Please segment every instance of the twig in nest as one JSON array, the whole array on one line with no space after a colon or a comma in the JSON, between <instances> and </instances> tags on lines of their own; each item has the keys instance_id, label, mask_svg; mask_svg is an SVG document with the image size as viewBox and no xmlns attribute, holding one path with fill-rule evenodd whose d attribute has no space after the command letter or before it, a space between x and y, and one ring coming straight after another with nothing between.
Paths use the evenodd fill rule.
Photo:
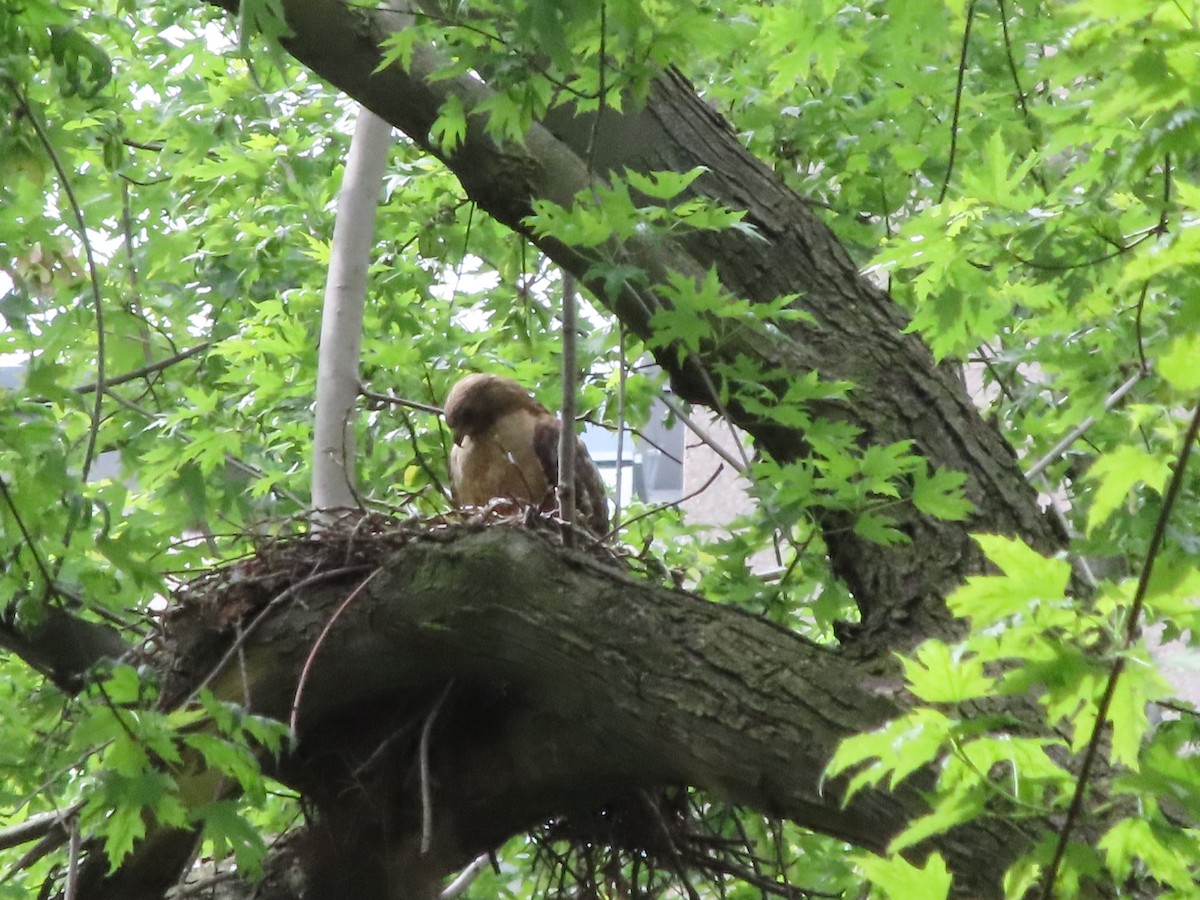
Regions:
<instances>
[{"instance_id":1,"label":"twig in nest","mask_svg":"<svg viewBox=\"0 0 1200 900\"><path fill-rule=\"evenodd\" d=\"M646 807L656 819L666 844L667 849L675 868L679 881L691 900L701 900L699 894L689 880L685 865L674 840L670 823L666 820L658 803L645 792L641 792L641 799Z\"/></svg>"},{"instance_id":2,"label":"twig in nest","mask_svg":"<svg viewBox=\"0 0 1200 900\"><path fill-rule=\"evenodd\" d=\"M717 467L709 478L696 490L673 501L663 503L642 512L620 523L602 539L606 540L635 522L673 507L679 506L707 490L715 481L724 469L723 463Z\"/></svg>"}]
</instances>

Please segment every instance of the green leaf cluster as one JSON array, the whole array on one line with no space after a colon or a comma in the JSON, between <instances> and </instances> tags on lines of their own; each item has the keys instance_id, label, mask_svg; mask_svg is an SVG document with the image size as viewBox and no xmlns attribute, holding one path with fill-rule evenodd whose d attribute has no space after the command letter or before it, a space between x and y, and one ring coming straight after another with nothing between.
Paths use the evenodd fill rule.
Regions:
<instances>
[{"instance_id":1,"label":"green leaf cluster","mask_svg":"<svg viewBox=\"0 0 1200 900\"><path fill-rule=\"evenodd\" d=\"M1076 896L1083 881L1105 866L1123 879L1136 869L1175 891L1187 891L1200 867L1193 853L1194 835L1184 836L1173 816L1176 798L1195 798L1200 778L1179 751L1181 735L1195 733L1194 719L1153 728L1146 711L1171 692L1142 645L1123 649L1119 632L1131 598L1132 584L1112 584L1087 608L1066 594L1072 570L1067 560L1042 557L1015 539L980 534L979 543L1000 574L973 577L947 600L952 612L970 621L968 636L955 644L931 639L902 659L906 690L920 701L911 711L879 729L844 741L829 765L828 776L845 776L847 798L870 785L893 789L919 771L934 769L937 781L928 795L931 809L892 840L888 857L984 815L1059 822L1077 788L1077 774L1064 763L1087 748L1096 727L1096 711L1120 656L1124 660L1108 710L1104 746L1108 765L1122 773L1109 803L1138 803L1141 817L1115 822L1093 846L1078 837L1070 848L1055 896ZM1054 831L1009 871L1007 896L1019 897L1034 884L1052 854ZM987 713L988 699L999 696L1029 698L1029 720ZM908 864L898 857L868 864L871 879L884 889ZM1179 596L1179 585L1161 590L1163 598Z\"/></svg>"}]
</instances>

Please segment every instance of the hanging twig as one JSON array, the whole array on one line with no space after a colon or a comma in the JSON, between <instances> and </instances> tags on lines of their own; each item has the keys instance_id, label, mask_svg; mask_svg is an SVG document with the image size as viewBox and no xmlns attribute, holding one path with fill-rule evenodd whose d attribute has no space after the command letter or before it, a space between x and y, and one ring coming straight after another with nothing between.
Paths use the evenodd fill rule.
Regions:
<instances>
[{"instance_id":1,"label":"hanging twig","mask_svg":"<svg viewBox=\"0 0 1200 900\"><path fill-rule=\"evenodd\" d=\"M429 766L429 745L433 725L454 683L453 678L446 685L427 716L423 726L418 748L418 754L422 811L422 826L420 846L420 855L425 856L430 852L432 845L433 811L432 782Z\"/></svg>"},{"instance_id":2,"label":"hanging twig","mask_svg":"<svg viewBox=\"0 0 1200 900\"><path fill-rule=\"evenodd\" d=\"M958 126L961 109L970 34L975 12L975 0L970 0L967 10L959 63L952 115L950 143L945 176L937 201L939 204L945 199L953 173L957 148Z\"/></svg>"},{"instance_id":3,"label":"hanging twig","mask_svg":"<svg viewBox=\"0 0 1200 900\"><path fill-rule=\"evenodd\" d=\"M3 476L0 474L0 494L9 510L34 560L35 564L46 583L46 588L52 591L56 577L51 573L47 564L43 559L13 500Z\"/></svg>"},{"instance_id":4,"label":"hanging twig","mask_svg":"<svg viewBox=\"0 0 1200 900\"><path fill-rule=\"evenodd\" d=\"M85 253L93 302L96 327L97 360L96 364L97 384L101 387L96 392L91 417L91 423L81 471L81 481L87 482L96 454L96 448L101 420L103 388L106 384L105 369L106 344L104 329L104 314L98 272L82 209L76 197L65 169L39 118L18 86L11 78L5 78L10 89L24 111L58 176L64 194L76 220L79 237Z\"/></svg>"},{"instance_id":5,"label":"hanging twig","mask_svg":"<svg viewBox=\"0 0 1200 900\"><path fill-rule=\"evenodd\" d=\"M1026 94L1021 84L1008 25L1008 12L1006 7L1005 0L998 0L1003 43L1007 62L1016 93L1016 101L1026 125L1027 130L1032 139L1037 135L1036 123L1028 107ZM1031 171L1032 176L1038 185L1043 191L1047 190L1047 184L1039 167L1035 165Z\"/></svg>"},{"instance_id":6,"label":"hanging twig","mask_svg":"<svg viewBox=\"0 0 1200 900\"><path fill-rule=\"evenodd\" d=\"M357 585L338 606L323 627L306 658L299 677L293 699L289 720L289 729L294 739L298 733L298 718L301 700L313 663L320 648L337 620L351 602L359 596L375 576L381 572L383 568L376 568ZM251 625L257 624L258 618Z\"/></svg>"}]
</instances>

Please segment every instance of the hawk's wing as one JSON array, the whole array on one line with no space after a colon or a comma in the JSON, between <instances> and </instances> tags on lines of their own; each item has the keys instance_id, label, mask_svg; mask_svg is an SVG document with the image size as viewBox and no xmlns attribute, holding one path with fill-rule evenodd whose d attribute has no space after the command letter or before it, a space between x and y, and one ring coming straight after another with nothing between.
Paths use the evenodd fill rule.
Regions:
<instances>
[{"instance_id":1,"label":"hawk's wing","mask_svg":"<svg viewBox=\"0 0 1200 900\"><path fill-rule=\"evenodd\" d=\"M577 521L597 536L604 537L611 529L606 490L600 471L590 456L582 440L577 437L575 453L575 496ZM534 431L534 449L552 491L559 481L558 449L563 423L557 418L546 416L536 423Z\"/></svg>"}]
</instances>

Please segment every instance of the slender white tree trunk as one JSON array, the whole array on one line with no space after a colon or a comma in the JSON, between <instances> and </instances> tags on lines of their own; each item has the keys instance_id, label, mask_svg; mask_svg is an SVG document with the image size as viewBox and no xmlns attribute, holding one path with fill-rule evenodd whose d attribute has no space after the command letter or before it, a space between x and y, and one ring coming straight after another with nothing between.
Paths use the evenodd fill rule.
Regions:
<instances>
[{"instance_id":1,"label":"slender white tree trunk","mask_svg":"<svg viewBox=\"0 0 1200 900\"><path fill-rule=\"evenodd\" d=\"M354 441L353 412L359 388L359 365L366 280L380 188L391 141L391 126L364 107L360 107L339 196L324 300L317 375L312 482L312 505L316 510L356 506L354 490Z\"/></svg>"}]
</instances>

